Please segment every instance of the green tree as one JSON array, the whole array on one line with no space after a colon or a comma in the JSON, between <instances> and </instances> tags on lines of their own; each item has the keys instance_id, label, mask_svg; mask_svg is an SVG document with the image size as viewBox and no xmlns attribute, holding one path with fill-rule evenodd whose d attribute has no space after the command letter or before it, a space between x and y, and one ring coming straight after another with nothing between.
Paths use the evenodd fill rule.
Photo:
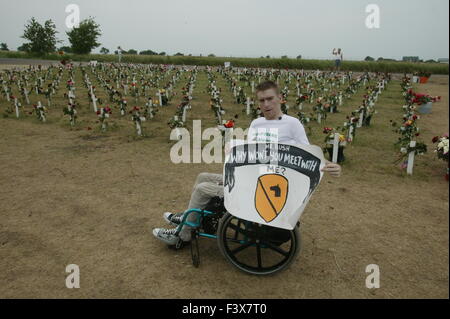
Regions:
<instances>
[{"instance_id":1,"label":"green tree","mask_svg":"<svg viewBox=\"0 0 450 319\"><path fill-rule=\"evenodd\" d=\"M28 52L30 51L29 44L23 44L16 49L19 51L24 52Z\"/></svg>"},{"instance_id":2,"label":"green tree","mask_svg":"<svg viewBox=\"0 0 450 319\"><path fill-rule=\"evenodd\" d=\"M173 56L184 56L184 54L179 52L178 52Z\"/></svg>"},{"instance_id":3,"label":"green tree","mask_svg":"<svg viewBox=\"0 0 450 319\"><path fill-rule=\"evenodd\" d=\"M166 55L166 52L160 52L159 55L164 56Z\"/></svg>"},{"instance_id":4,"label":"green tree","mask_svg":"<svg viewBox=\"0 0 450 319\"><path fill-rule=\"evenodd\" d=\"M287 55L283 55L282 57L281 55L281 59L286 59L289 57Z\"/></svg>"},{"instance_id":5,"label":"green tree","mask_svg":"<svg viewBox=\"0 0 450 319\"><path fill-rule=\"evenodd\" d=\"M158 53L154 51L150 50L143 50L145 51L140 51L139 54L142 55L158 55Z\"/></svg>"},{"instance_id":6,"label":"green tree","mask_svg":"<svg viewBox=\"0 0 450 319\"><path fill-rule=\"evenodd\" d=\"M137 50L131 49L126 52L124 53L128 54L132 54L134 55L138 54Z\"/></svg>"},{"instance_id":7,"label":"green tree","mask_svg":"<svg viewBox=\"0 0 450 319\"><path fill-rule=\"evenodd\" d=\"M28 22L28 23L25 27L24 33L22 37L30 42L23 45L22 47L28 51L26 52L31 52L41 54L49 53L55 51L56 47L56 43L59 42L56 38L56 33L57 33L55 24L50 20L45 21L44 26L37 22L33 16Z\"/></svg>"},{"instance_id":8,"label":"green tree","mask_svg":"<svg viewBox=\"0 0 450 319\"><path fill-rule=\"evenodd\" d=\"M6 43L0 43L0 50L5 51L9 51L8 47Z\"/></svg>"},{"instance_id":9,"label":"green tree","mask_svg":"<svg viewBox=\"0 0 450 319\"><path fill-rule=\"evenodd\" d=\"M208 57L215 57L215 55L213 54L209 54Z\"/></svg>"},{"instance_id":10,"label":"green tree","mask_svg":"<svg viewBox=\"0 0 450 319\"><path fill-rule=\"evenodd\" d=\"M73 52L77 54L89 54L92 50L100 45L97 40L101 33L100 27L91 17L80 22L79 26L74 28L70 31L66 32L69 38L70 44L71 42Z\"/></svg>"},{"instance_id":11,"label":"green tree","mask_svg":"<svg viewBox=\"0 0 450 319\"><path fill-rule=\"evenodd\" d=\"M299 55L295 58L299 59L302 59L302 55Z\"/></svg>"},{"instance_id":12,"label":"green tree","mask_svg":"<svg viewBox=\"0 0 450 319\"><path fill-rule=\"evenodd\" d=\"M100 53L105 54L109 54L110 50L104 47L103 47L100 49Z\"/></svg>"},{"instance_id":13,"label":"green tree","mask_svg":"<svg viewBox=\"0 0 450 319\"><path fill-rule=\"evenodd\" d=\"M62 51L66 53L72 53L72 48L68 46L63 46L59 48L58 51Z\"/></svg>"},{"instance_id":14,"label":"green tree","mask_svg":"<svg viewBox=\"0 0 450 319\"><path fill-rule=\"evenodd\" d=\"M372 61L374 61L376 60L372 57L368 56L363 60L368 62Z\"/></svg>"}]
</instances>

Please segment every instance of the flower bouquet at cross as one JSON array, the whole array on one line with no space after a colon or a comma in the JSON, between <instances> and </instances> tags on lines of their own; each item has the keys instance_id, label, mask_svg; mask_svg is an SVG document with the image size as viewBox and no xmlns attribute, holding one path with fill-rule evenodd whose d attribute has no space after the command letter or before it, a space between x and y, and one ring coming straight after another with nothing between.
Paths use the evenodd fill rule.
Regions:
<instances>
[{"instance_id":1,"label":"flower bouquet at cross","mask_svg":"<svg viewBox=\"0 0 450 319\"><path fill-rule=\"evenodd\" d=\"M303 103L308 100L309 96L307 94L303 94L303 93L299 95L296 100L296 104L297 108L301 111L303 108Z\"/></svg>"},{"instance_id":2,"label":"flower bouquet at cross","mask_svg":"<svg viewBox=\"0 0 450 319\"><path fill-rule=\"evenodd\" d=\"M337 163L341 163L345 160L344 151L347 141L345 135L346 127L338 127L334 128L328 127L324 127L323 132L326 136L324 140L326 145L323 151L327 151L329 155L329 160L332 161L333 157L333 147L336 136L339 139L338 144L338 148Z\"/></svg>"},{"instance_id":3,"label":"flower bouquet at cross","mask_svg":"<svg viewBox=\"0 0 450 319\"><path fill-rule=\"evenodd\" d=\"M421 118L415 114L408 116L406 113L403 118L403 124L399 125L391 120L391 126L394 127L394 132L395 132L401 135L395 145L401 145L402 149L408 147L411 141L420 135L419 130L416 121ZM401 153L406 153L406 151L405 151Z\"/></svg>"},{"instance_id":4,"label":"flower bouquet at cross","mask_svg":"<svg viewBox=\"0 0 450 319\"><path fill-rule=\"evenodd\" d=\"M68 103L67 107L63 108L63 111L64 115L69 115L69 117L70 125L73 127L75 125L77 117L77 112L75 108L75 104Z\"/></svg>"},{"instance_id":5,"label":"flower bouquet at cross","mask_svg":"<svg viewBox=\"0 0 450 319\"><path fill-rule=\"evenodd\" d=\"M437 143L437 145L435 151L437 154L438 158L448 162L449 160L449 152L448 154L449 148L449 139L448 134L445 134L441 136L435 136L432 140L433 143Z\"/></svg>"},{"instance_id":6,"label":"flower bouquet at cross","mask_svg":"<svg viewBox=\"0 0 450 319\"><path fill-rule=\"evenodd\" d=\"M184 127L184 122L180 120L178 116L174 116L168 123L168 124L171 130L172 129Z\"/></svg>"},{"instance_id":7,"label":"flower bouquet at cross","mask_svg":"<svg viewBox=\"0 0 450 319\"><path fill-rule=\"evenodd\" d=\"M448 133L441 136L435 136L432 140L433 143L437 143L435 150L436 153L438 158L443 160L447 162L447 172L445 176L445 178L448 182L449 178L449 169L448 165L449 161L449 152L448 154L449 148L449 140Z\"/></svg>"},{"instance_id":8,"label":"flower bouquet at cross","mask_svg":"<svg viewBox=\"0 0 450 319\"><path fill-rule=\"evenodd\" d=\"M351 143L354 141L356 133L357 124L359 121L358 113L356 112L352 112L352 116L346 116L347 121L345 122L344 123L344 130L347 132L346 137L346 142Z\"/></svg>"},{"instance_id":9,"label":"flower bouquet at cross","mask_svg":"<svg viewBox=\"0 0 450 319\"><path fill-rule=\"evenodd\" d=\"M107 107L103 108L100 108L96 113L99 118L99 122L101 123L101 129L104 133L106 131L108 124L108 119L112 113L111 108Z\"/></svg>"},{"instance_id":10,"label":"flower bouquet at cross","mask_svg":"<svg viewBox=\"0 0 450 319\"><path fill-rule=\"evenodd\" d=\"M407 157L408 157L410 153L414 152L414 155L422 155L426 153L427 151L427 146L425 143L421 142L416 142L415 146L412 146L409 144L405 146L400 149L400 153L398 157L394 162L394 164L399 164L397 163L402 162L399 167L402 169L406 169L408 166L408 161Z\"/></svg>"},{"instance_id":11,"label":"flower bouquet at cross","mask_svg":"<svg viewBox=\"0 0 450 319\"><path fill-rule=\"evenodd\" d=\"M138 136L142 136L142 122L146 121L146 120L145 116L142 116L140 112L141 112L139 107L137 106L136 106L129 112L132 113L132 120L135 124L136 132Z\"/></svg>"},{"instance_id":12,"label":"flower bouquet at cross","mask_svg":"<svg viewBox=\"0 0 450 319\"><path fill-rule=\"evenodd\" d=\"M41 102L38 102L37 106L36 104L33 105L34 111L36 115L38 120L42 122L46 122L46 114L48 111L46 107L41 104Z\"/></svg>"},{"instance_id":13,"label":"flower bouquet at cross","mask_svg":"<svg viewBox=\"0 0 450 319\"><path fill-rule=\"evenodd\" d=\"M322 104L322 99L321 97L317 99L317 103L314 107L313 105L313 112L315 113L316 117L315 116L316 121L320 124L322 120L325 120L327 116L323 102Z\"/></svg>"}]
</instances>

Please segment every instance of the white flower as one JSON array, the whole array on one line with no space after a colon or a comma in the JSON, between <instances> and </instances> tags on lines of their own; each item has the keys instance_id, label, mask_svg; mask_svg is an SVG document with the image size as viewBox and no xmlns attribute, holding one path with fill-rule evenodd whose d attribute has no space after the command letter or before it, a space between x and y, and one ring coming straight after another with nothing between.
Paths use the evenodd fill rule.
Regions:
<instances>
[{"instance_id":1,"label":"white flower","mask_svg":"<svg viewBox=\"0 0 450 319\"><path fill-rule=\"evenodd\" d=\"M406 154L407 153L407 149L406 148L402 148L401 147L400 152Z\"/></svg>"}]
</instances>

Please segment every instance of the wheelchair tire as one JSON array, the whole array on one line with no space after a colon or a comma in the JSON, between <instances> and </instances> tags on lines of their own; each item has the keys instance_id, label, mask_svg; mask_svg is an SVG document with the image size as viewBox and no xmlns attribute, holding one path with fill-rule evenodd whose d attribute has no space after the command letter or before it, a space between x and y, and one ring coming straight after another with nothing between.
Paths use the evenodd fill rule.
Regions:
<instances>
[{"instance_id":1,"label":"wheelchair tire","mask_svg":"<svg viewBox=\"0 0 450 319\"><path fill-rule=\"evenodd\" d=\"M220 221L217 234L218 245L221 252L227 261L242 271L254 275L270 275L286 269L294 260L300 250L301 242L301 238L298 224L293 230L284 230L252 222L242 220L226 212ZM280 240L280 232L282 235Z\"/></svg>"}]
</instances>

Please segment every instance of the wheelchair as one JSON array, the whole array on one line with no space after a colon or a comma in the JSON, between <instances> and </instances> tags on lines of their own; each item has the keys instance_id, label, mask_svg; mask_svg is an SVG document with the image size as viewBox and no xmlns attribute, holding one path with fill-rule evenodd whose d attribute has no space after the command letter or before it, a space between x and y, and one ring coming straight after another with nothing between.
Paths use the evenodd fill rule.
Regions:
<instances>
[{"instance_id":1,"label":"wheelchair","mask_svg":"<svg viewBox=\"0 0 450 319\"><path fill-rule=\"evenodd\" d=\"M240 270L251 275L270 275L286 269L294 260L300 250L301 240L299 226L299 221L293 230L286 230L239 219L226 211L223 197L213 197L204 209L191 209L186 211L182 221L177 229L178 233L184 224L192 227L192 235L190 245L191 254L193 265L199 268L200 260L199 238L203 237L217 240L220 251L227 261ZM192 213L198 213L195 222L187 222L187 216ZM179 249L186 244L180 240L170 248Z\"/></svg>"}]
</instances>

